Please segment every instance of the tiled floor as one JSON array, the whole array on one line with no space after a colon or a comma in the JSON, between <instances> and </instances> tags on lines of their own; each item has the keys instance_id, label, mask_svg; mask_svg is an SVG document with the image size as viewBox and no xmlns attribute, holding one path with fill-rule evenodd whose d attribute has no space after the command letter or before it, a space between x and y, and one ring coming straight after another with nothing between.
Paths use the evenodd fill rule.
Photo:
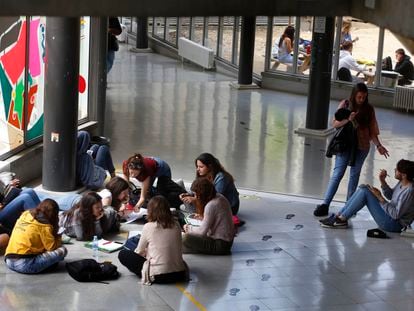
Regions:
<instances>
[{"instance_id":1,"label":"tiled floor","mask_svg":"<svg viewBox=\"0 0 414 311\"><path fill-rule=\"evenodd\" d=\"M305 123L306 97L266 90L236 91L229 88L231 78L212 72L204 72L196 68L156 54L131 54L124 45L117 55L115 65L109 77L106 135L111 137L111 146L117 168L131 152L139 151L145 155L159 156L169 162L173 170L173 177L190 182L194 176L194 158L203 151L213 152L234 175L239 188L250 188L256 191L242 190L240 216L246 223L236 237L231 256L184 255L190 267L192 280L187 284L143 286L138 281L137 277L120 265L115 254L101 254L101 260L110 260L117 264L122 274L120 279L109 284L79 283L70 278L62 264L57 272L34 276L20 275L10 271L0 263L0 310L233 310L414 310L413 240L391 233L391 239L379 240L366 237L366 229L377 227L365 209L351 220L351 228L346 230L322 229L311 213L322 195L330 173L332 162L323 157L326 141L297 136L293 131ZM414 158L413 128L412 117L402 113L376 109L384 143L390 150L391 158L386 160L371 151L364 167L361 182L375 183L375 176L382 166L391 172L398 158ZM68 260L91 257L93 252L77 242L69 247ZM345 197L346 179L336 197L339 201ZM141 224L123 225L122 230L136 229ZM343 204L335 202L333 212ZM291 196L274 194L277 192L293 194ZM332 102L331 111L335 109L337 103ZM124 234L116 237L121 240L125 238Z\"/></svg>"},{"instance_id":2,"label":"tiled floor","mask_svg":"<svg viewBox=\"0 0 414 311\"><path fill-rule=\"evenodd\" d=\"M121 278L108 284L77 283L66 273L62 264L57 272L35 276L19 275L0 265L1 284L0 289L1 310L205 310L388 310L412 310L414 303L413 240L393 234L389 240L379 240L366 237L366 229L376 227L367 211L363 210L351 222L352 227L348 229L325 229L320 227L317 220L311 215L314 200L259 192L242 191L240 216L248 222L241 228L236 238L231 256L184 255L190 267L192 281L186 284L144 286L139 283L137 277L120 265L115 254L101 253L100 260L110 260L117 264L122 274ZM84 247L80 241L68 246L69 252L67 260L92 257L92 251ZM123 231L137 228L143 224L132 224L122 226ZM124 239L125 233L115 237L120 240Z\"/></svg>"}]
</instances>

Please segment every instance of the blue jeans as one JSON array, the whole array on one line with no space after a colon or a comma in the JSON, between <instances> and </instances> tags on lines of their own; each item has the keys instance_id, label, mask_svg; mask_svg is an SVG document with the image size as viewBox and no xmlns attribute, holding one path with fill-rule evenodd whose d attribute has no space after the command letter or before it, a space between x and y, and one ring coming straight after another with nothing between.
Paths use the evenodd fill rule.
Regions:
<instances>
[{"instance_id":1,"label":"blue jeans","mask_svg":"<svg viewBox=\"0 0 414 311\"><path fill-rule=\"evenodd\" d=\"M113 162L109 148L107 145L99 145L95 144L90 147L91 148L89 149L93 151L92 156L94 158L95 164L101 167L106 170L111 174L115 172L115 168Z\"/></svg>"},{"instance_id":2,"label":"blue jeans","mask_svg":"<svg viewBox=\"0 0 414 311\"><path fill-rule=\"evenodd\" d=\"M358 212L361 209L366 205L370 213L380 228L386 231L393 232L401 232L403 226L398 222L400 221L394 219L389 215L386 212L381 206L378 200L365 185L361 185L348 201L346 203L344 207L339 211L339 215L340 215L348 219Z\"/></svg>"},{"instance_id":3,"label":"blue jeans","mask_svg":"<svg viewBox=\"0 0 414 311\"><path fill-rule=\"evenodd\" d=\"M61 195L39 191L36 191L36 193L40 199L42 201L47 198L55 200L58 204L59 208L59 210L64 211L66 211L72 208L75 204L79 202L82 197L82 195L76 193L65 195Z\"/></svg>"},{"instance_id":4,"label":"blue jeans","mask_svg":"<svg viewBox=\"0 0 414 311\"><path fill-rule=\"evenodd\" d=\"M340 183L344 175L350 159L350 152L344 152L335 156L335 164L334 169L332 175L328 184L327 190L325 194L323 203L329 206L334 197L336 193ZM350 167L350 175L348 184L347 197L347 201L352 195L358 186L360 174L363 164L370 150L363 150L357 149L355 157L355 165Z\"/></svg>"},{"instance_id":5,"label":"blue jeans","mask_svg":"<svg viewBox=\"0 0 414 311\"><path fill-rule=\"evenodd\" d=\"M108 50L107 53L107 61L106 59L107 67L107 72L108 74L113 66L115 57L115 51L111 50Z\"/></svg>"},{"instance_id":6,"label":"blue jeans","mask_svg":"<svg viewBox=\"0 0 414 311\"><path fill-rule=\"evenodd\" d=\"M164 161L159 158L155 157L152 158L157 162L158 167L156 172L155 177L160 177L165 176L170 178L172 177L171 170L167 162Z\"/></svg>"},{"instance_id":7,"label":"blue jeans","mask_svg":"<svg viewBox=\"0 0 414 311\"><path fill-rule=\"evenodd\" d=\"M64 260L67 253L66 249L63 246L53 251L48 251L40 254L33 257L23 258L7 258L5 261L8 268L14 271L21 273L30 274L34 274L39 273L56 264L60 261Z\"/></svg>"},{"instance_id":8,"label":"blue jeans","mask_svg":"<svg viewBox=\"0 0 414 311\"><path fill-rule=\"evenodd\" d=\"M0 212L0 223L9 229L13 229L14 226L17 220L20 216L23 211L34 208L41 202L39 198L33 189L29 188L25 188L20 194L3 208Z\"/></svg>"}]
</instances>

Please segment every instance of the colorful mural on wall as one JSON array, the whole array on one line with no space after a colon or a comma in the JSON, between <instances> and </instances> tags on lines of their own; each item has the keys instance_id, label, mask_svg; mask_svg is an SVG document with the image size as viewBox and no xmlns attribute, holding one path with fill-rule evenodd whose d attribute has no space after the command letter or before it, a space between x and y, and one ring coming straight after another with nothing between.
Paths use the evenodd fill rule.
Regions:
<instances>
[{"instance_id":1,"label":"colorful mural on wall","mask_svg":"<svg viewBox=\"0 0 414 311\"><path fill-rule=\"evenodd\" d=\"M26 136L27 142L43 135L43 128L45 65L46 17L0 17L0 156L22 145ZM90 17L82 17L80 21L81 25L80 42L79 95L79 111L78 120L88 118L88 102L89 58ZM25 90L27 89L27 97L25 101ZM27 80L27 88L24 84Z\"/></svg>"},{"instance_id":2,"label":"colorful mural on wall","mask_svg":"<svg viewBox=\"0 0 414 311\"><path fill-rule=\"evenodd\" d=\"M45 45L45 24L40 17L35 17L28 19L25 17L0 18L0 138L0 155L23 144L24 140L24 132L26 128L28 139L31 139L41 135L43 127L43 88ZM27 69L27 76L28 88L27 86L28 98L27 116L25 114L25 75ZM28 65L26 70L26 49L29 48ZM29 27L29 47L26 46L27 36L27 27Z\"/></svg>"}]
</instances>

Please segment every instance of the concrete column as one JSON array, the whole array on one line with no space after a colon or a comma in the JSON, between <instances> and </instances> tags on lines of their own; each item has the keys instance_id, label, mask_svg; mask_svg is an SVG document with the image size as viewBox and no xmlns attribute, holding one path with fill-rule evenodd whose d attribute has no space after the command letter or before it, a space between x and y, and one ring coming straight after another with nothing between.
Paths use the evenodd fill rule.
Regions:
<instances>
[{"instance_id":1,"label":"concrete column","mask_svg":"<svg viewBox=\"0 0 414 311\"><path fill-rule=\"evenodd\" d=\"M137 33L136 48L139 49L147 49L148 47L148 26L147 17L137 17Z\"/></svg>"},{"instance_id":2,"label":"concrete column","mask_svg":"<svg viewBox=\"0 0 414 311\"><path fill-rule=\"evenodd\" d=\"M327 128L329 109L331 79L332 57L334 30L334 17L315 17L314 20L312 42L311 65L311 71L309 81L309 90L307 106L306 127L307 129L318 130L323 130Z\"/></svg>"},{"instance_id":3,"label":"concrete column","mask_svg":"<svg viewBox=\"0 0 414 311\"><path fill-rule=\"evenodd\" d=\"M242 19L241 29L240 50L238 81L238 85L251 85L252 83L253 64L254 54L255 30L256 16L244 16Z\"/></svg>"},{"instance_id":4,"label":"concrete column","mask_svg":"<svg viewBox=\"0 0 414 311\"><path fill-rule=\"evenodd\" d=\"M43 167L42 184L45 189L55 191L70 191L76 188L76 150L78 107L79 54L80 38L80 18L47 17L46 24L46 59L45 82L44 121L44 134Z\"/></svg>"}]
</instances>

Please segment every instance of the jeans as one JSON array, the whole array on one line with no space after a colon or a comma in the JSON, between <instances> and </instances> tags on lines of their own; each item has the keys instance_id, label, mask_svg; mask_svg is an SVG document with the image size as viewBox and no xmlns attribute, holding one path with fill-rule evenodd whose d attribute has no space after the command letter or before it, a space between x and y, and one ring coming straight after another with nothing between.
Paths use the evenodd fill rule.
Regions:
<instances>
[{"instance_id":1,"label":"jeans","mask_svg":"<svg viewBox=\"0 0 414 311\"><path fill-rule=\"evenodd\" d=\"M398 220L393 219L381 206L378 200L365 185L361 185L348 201L346 203L344 207L339 211L339 215L340 215L348 219L358 212L361 209L366 205L370 213L380 228L386 231L393 232L401 232L403 227Z\"/></svg>"},{"instance_id":2,"label":"jeans","mask_svg":"<svg viewBox=\"0 0 414 311\"><path fill-rule=\"evenodd\" d=\"M8 268L14 271L21 273L30 274L34 274L39 273L56 264L64 259L67 253L66 248L62 246L57 249L53 251L48 251L40 254L33 257L13 258L7 258L5 261Z\"/></svg>"},{"instance_id":3,"label":"jeans","mask_svg":"<svg viewBox=\"0 0 414 311\"><path fill-rule=\"evenodd\" d=\"M89 150L93 150L92 157L94 158L95 164L106 170L111 174L115 172L115 168L113 162L109 148L107 145L99 145L95 144L91 146Z\"/></svg>"},{"instance_id":4,"label":"jeans","mask_svg":"<svg viewBox=\"0 0 414 311\"><path fill-rule=\"evenodd\" d=\"M11 230L14 226L17 220L24 211L30 209L35 208L40 202L39 198L33 189L29 188L25 188L20 194L3 208L0 212L0 223L6 227Z\"/></svg>"},{"instance_id":5,"label":"jeans","mask_svg":"<svg viewBox=\"0 0 414 311\"><path fill-rule=\"evenodd\" d=\"M327 190L325 194L323 203L329 206L333 198L336 193L340 183L344 175L349 162L350 156L350 152L344 152L335 156L335 164L334 169L332 175L328 184ZM350 175L348 184L347 197L347 201L355 191L358 185L361 169L366 157L367 157L369 150L363 150L357 149L355 156L355 165L350 167Z\"/></svg>"},{"instance_id":6,"label":"jeans","mask_svg":"<svg viewBox=\"0 0 414 311\"><path fill-rule=\"evenodd\" d=\"M155 177L156 176L157 177L165 176L170 178L172 177L171 170L167 162L164 161L158 158L154 157L153 159L157 162L158 166Z\"/></svg>"},{"instance_id":7,"label":"jeans","mask_svg":"<svg viewBox=\"0 0 414 311\"><path fill-rule=\"evenodd\" d=\"M108 50L107 53L107 58L106 62L107 66L107 72L108 74L113 66L115 57L115 51L111 50Z\"/></svg>"},{"instance_id":8,"label":"jeans","mask_svg":"<svg viewBox=\"0 0 414 311\"><path fill-rule=\"evenodd\" d=\"M82 195L76 193L72 194L65 195L61 195L39 191L36 191L36 193L42 202L45 199L52 199L56 201L59 207L59 210L63 211L67 211L73 207L73 206L79 202L82 197Z\"/></svg>"}]
</instances>

